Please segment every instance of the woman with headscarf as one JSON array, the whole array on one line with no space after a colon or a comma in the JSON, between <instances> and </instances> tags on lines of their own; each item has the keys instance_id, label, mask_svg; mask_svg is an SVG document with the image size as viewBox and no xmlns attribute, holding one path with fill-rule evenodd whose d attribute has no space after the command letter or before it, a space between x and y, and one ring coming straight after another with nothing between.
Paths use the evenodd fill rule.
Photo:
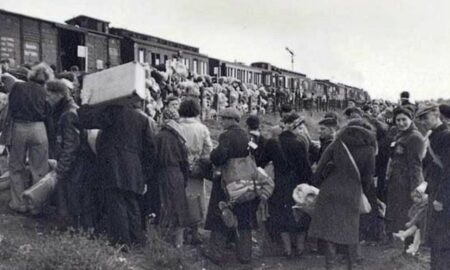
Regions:
<instances>
[{"instance_id":1,"label":"woman with headscarf","mask_svg":"<svg viewBox=\"0 0 450 270\"><path fill-rule=\"evenodd\" d=\"M178 249L183 245L184 229L189 225L188 208L185 188L187 183L189 170L187 151L185 144L185 139L178 123L179 119L178 111L174 109L167 109L163 111L163 124L160 131L156 137L156 142L157 154L155 162L155 171L159 185L161 198L160 223L161 227L165 228L174 234L175 239L174 244Z\"/></svg>"},{"instance_id":2,"label":"woman with headscarf","mask_svg":"<svg viewBox=\"0 0 450 270\"><path fill-rule=\"evenodd\" d=\"M353 119L338 133L335 139L327 148L320 159L315 174L315 185L319 187L320 191L316 201L315 210L311 217L311 222L308 235L319 239L324 242L325 250L326 269L332 269L335 262L337 243L347 248L348 269L351 269L357 254L357 246L359 242L359 232L362 196L364 193L372 203L375 199L375 194L370 194L375 167L376 139L372 126L362 119Z\"/></svg>"},{"instance_id":3,"label":"woman with headscarf","mask_svg":"<svg viewBox=\"0 0 450 270\"><path fill-rule=\"evenodd\" d=\"M393 233L402 229L409 220L408 215L408 211L411 207L413 203L410 193L424 181L422 169L422 160L425 154L426 147L425 146L424 138L413 122L414 113L413 110L405 106L399 106L394 111L394 121L398 129L394 143L391 144L391 156L387 176L387 198L386 221L386 231L389 237ZM405 247L409 246L411 239L405 242Z\"/></svg>"}]
</instances>

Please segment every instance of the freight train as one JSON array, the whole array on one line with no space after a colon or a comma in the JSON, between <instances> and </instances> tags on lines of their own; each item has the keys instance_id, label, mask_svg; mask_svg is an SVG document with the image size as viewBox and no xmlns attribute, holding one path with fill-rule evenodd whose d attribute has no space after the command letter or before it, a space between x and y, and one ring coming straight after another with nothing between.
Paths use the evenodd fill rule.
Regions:
<instances>
[{"instance_id":1,"label":"freight train","mask_svg":"<svg viewBox=\"0 0 450 270\"><path fill-rule=\"evenodd\" d=\"M351 99L361 103L370 100L370 95L362 89L340 83L334 83L328 80L314 80L301 73L280 68L265 62L256 62L248 65L238 62L232 62L210 57L200 52L199 48L149 35L121 28L110 27L110 22L82 15L68 20L64 23L59 23L15 13L0 9L0 59L12 59L18 64L33 64L37 62L44 61L51 65L58 71L65 71L76 65L82 71L93 72L132 61L147 62L154 66L162 64L175 58L180 59L193 74L204 75L209 75L213 77L231 77L243 82L291 94L297 97L323 97L330 101L338 100L342 102Z\"/></svg>"}]
</instances>

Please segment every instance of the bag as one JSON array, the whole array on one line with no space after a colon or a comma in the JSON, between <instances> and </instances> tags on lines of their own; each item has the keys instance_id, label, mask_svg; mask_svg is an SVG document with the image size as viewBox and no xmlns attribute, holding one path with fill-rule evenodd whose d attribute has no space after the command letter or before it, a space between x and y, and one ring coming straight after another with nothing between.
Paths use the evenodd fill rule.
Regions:
<instances>
[{"instance_id":1,"label":"bag","mask_svg":"<svg viewBox=\"0 0 450 270\"><path fill-rule=\"evenodd\" d=\"M230 159L226 166L222 169L222 184L229 198L230 202L241 203L253 200L258 197L263 197L267 200L273 192L274 186L274 182L263 169L257 167L255 162L252 156L246 156L248 157L240 158Z\"/></svg>"},{"instance_id":2,"label":"bag","mask_svg":"<svg viewBox=\"0 0 450 270\"><path fill-rule=\"evenodd\" d=\"M372 209L368 199L361 188L361 193L360 204L359 209L361 214L366 214L370 213ZM361 175L358 167L353 157L353 156L346 145L343 141L340 141L345 149L357 173L359 181L361 181Z\"/></svg>"},{"instance_id":3,"label":"bag","mask_svg":"<svg viewBox=\"0 0 450 270\"><path fill-rule=\"evenodd\" d=\"M195 225L201 223L203 219L203 213L201 205L201 200L200 195L196 195L192 196L187 196L188 216L188 221L189 225Z\"/></svg>"},{"instance_id":4,"label":"bag","mask_svg":"<svg viewBox=\"0 0 450 270\"><path fill-rule=\"evenodd\" d=\"M23 192L22 196L27 206L31 213L39 213L44 204L46 203L55 189L57 182L56 175L56 171L52 170L35 184L28 189Z\"/></svg>"}]
</instances>

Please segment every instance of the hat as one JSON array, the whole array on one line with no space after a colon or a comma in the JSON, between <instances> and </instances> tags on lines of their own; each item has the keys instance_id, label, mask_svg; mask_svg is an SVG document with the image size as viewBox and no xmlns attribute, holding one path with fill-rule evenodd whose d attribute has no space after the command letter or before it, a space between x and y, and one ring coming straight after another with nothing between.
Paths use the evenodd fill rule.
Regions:
<instances>
[{"instance_id":1,"label":"hat","mask_svg":"<svg viewBox=\"0 0 450 270\"><path fill-rule=\"evenodd\" d=\"M323 118L323 119L319 121L319 125L321 125L329 127L337 127L338 124L336 119L331 117L329 118Z\"/></svg>"},{"instance_id":2,"label":"hat","mask_svg":"<svg viewBox=\"0 0 450 270\"><path fill-rule=\"evenodd\" d=\"M394 116L393 115L394 120L397 116L397 115L402 114L406 115L408 118L413 119L414 117L414 112L410 107L406 106L399 106L395 108L393 112Z\"/></svg>"},{"instance_id":3,"label":"hat","mask_svg":"<svg viewBox=\"0 0 450 270\"><path fill-rule=\"evenodd\" d=\"M229 107L231 108L226 108L220 112L220 116L224 118L236 119L234 120L239 121L240 121L241 115L239 111L235 108L233 108Z\"/></svg>"},{"instance_id":4,"label":"hat","mask_svg":"<svg viewBox=\"0 0 450 270\"><path fill-rule=\"evenodd\" d=\"M324 116L324 118L332 118L336 119L336 122L339 118L339 115L335 112L327 112Z\"/></svg>"},{"instance_id":5,"label":"hat","mask_svg":"<svg viewBox=\"0 0 450 270\"><path fill-rule=\"evenodd\" d=\"M404 99L402 98L406 99L409 99L410 97L410 93L407 91L403 91L402 93L401 91L400 98Z\"/></svg>"},{"instance_id":6,"label":"hat","mask_svg":"<svg viewBox=\"0 0 450 270\"><path fill-rule=\"evenodd\" d=\"M439 110L442 115L446 118L450 118L450 105L446 104L443 104L439 105Z\"/></svg>"},{"instance_id":7,"label":"hat","mask_svg":"<svg viewBox=\"0 0 450 270\"><path fill-rule=\"evenodd\" d=\"M344 110L344 115L349 116L353 114L354 113L356 113L362 116L363 114L362 110L360 108L356 107L349 107Z\"/></svg>"},{"instance_id":8,"label":"hat","mask_svg":"<svg viewBox=\"0 0 450 270\"><path fill-rule=\"evenodd\" d=\"M437 111L439 110L439 106L437 104L433 103L428 103L421 105L418 110L416 114L416 117L420 117L423 116L428 113L433 111Z\"/></svg>"}]
</instances>

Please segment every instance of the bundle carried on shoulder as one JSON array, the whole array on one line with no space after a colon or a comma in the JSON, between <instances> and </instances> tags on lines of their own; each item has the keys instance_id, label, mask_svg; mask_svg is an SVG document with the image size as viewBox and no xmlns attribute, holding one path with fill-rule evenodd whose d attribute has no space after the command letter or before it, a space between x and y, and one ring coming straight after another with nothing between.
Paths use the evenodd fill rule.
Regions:
<instances>
[{"instance_id":1,"label":"bundle carried on shoulder","mask_svg":"<svg viewBox=\"0 0 450 270\"><path fill-rule=\"evenodd\" d=\"M272 195L274 187L274 182L262 168L258 168L252 156L248 156L246 157L230 159L222 169L222 184L229 198L230 202L239 203L250 201L258 197L265 199L267 199Z\"/></svg>"}]
</instances>

